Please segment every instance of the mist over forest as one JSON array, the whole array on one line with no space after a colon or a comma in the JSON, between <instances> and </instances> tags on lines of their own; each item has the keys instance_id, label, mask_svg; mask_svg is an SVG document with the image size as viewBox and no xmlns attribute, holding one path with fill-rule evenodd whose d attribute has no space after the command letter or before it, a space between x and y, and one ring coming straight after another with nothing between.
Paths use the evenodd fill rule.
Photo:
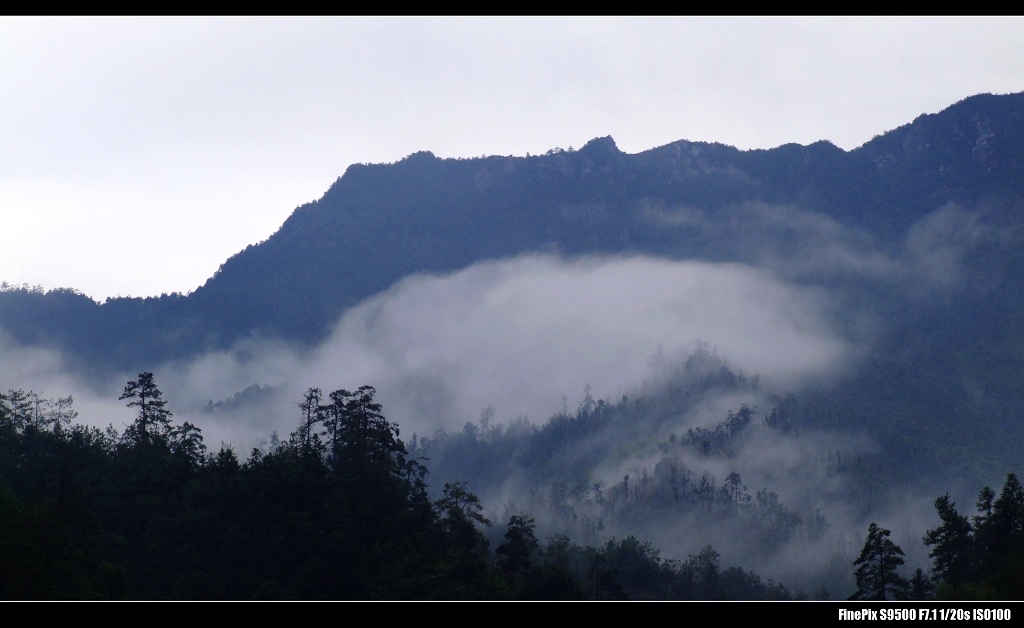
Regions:
<instances>
[{"instance_id":1,"label":"mist over forest","mask_svg":"<svg viewBox=\"0 0 1024 628\"><path fill-rule=\"evenodd\" d=\"M111 457L152 445L138 437L135 411L125 406L126 383L151 372L176 425L200 429L205 452L188 463L209 470L226 450L252 474L271 460L322 456L327 474L356 481L339 470L341 447L327 429L328 393L372 385L380 413L396 428L392 474L412 483L393 489L429 511L417 525L440 525L436 543L481 543L473 559L505 570L506 584L448 589L409 584L409 597L506 597L536 592L499 551L527 517L539 546L522 554L555 571L531 574L570 596L642 598L659 590L616 561L627 538L645 560L691 583L662 585L685 599L700 599L709 565L741 568L728 595L845 599L863 588L853 566L876 522L905 553L901 573L920 595L979 597L1004 591L1001 576L954 574L922 539L941 524L938 496L970 509L983 485L998 487L1024 463L1021 424L1024 303L1024 177L1024 94L974 96L845 152L825 142L757 151L682 141L628 156L608 138L527 158L441 159L419 152L393 164L354 164L318 201L298 207L275 235L236 254L193 294L97 302L70 288L49 290L4 284L0 299L0 415L22 439L33 428L59 435L58 400L72 398L77 420ZM0 481L10 512L51 498L10 463ZM78 494L85 510L113 508L83 483ZM325 597L390 597L381 589L317 593ZM182 450L188 431L165 433L168 456ZM127 577L143 566L119 555L107 561ZM266 597L294 595L290 585L264 580ZM972 534L995 548L981 509ZM602 590L598 554L618 567ZM1024 557L1024 540L1013 538L1007 556ZM312 389L320 393L318 421L310 422ZM464 514L480 539L452 523ZM427 470L417 489L410 460ZM345 483L338 493L353 501L360 491ZM180 586L179 595L203 597L202 589ZM462 501L453 487L469 492L478 502Z\"/></svg>"}]
</instances>

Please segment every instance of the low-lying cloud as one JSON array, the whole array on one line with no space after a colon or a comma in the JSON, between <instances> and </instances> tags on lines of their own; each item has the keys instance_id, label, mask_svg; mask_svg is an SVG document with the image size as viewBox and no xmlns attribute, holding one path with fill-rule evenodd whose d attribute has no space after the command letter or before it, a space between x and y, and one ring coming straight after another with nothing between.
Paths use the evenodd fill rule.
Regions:
<instances>
[{"instance_id":1,"label":"low-lying cloud","mask_svg":"<svg viewBox=\"0 0 1024 628\"><path fill-rule=\"evenodd\" d=\"M187 420L202 428L208 447L230 444L243 456L254 446L264 446L273 430L285 437L299 426L298 403L308 386L329 391L373 385L387 417L400 425L404 437L456 430L479 418L482 408L494 406L499 421L524 415L537 424L565 408L573 410L588 384L595 399L617 400L624 394L654 389L667 363L678 365L698 342L727 359L731 369L762 382L756 394L734 397L724 393L665 423L629 456L593 467L594 480L612 484L631 468L652 470L659 459L655 442L692 427L711 428L742 402L770 410L767 391L792 392L842 376L861 355L860 340L838 332L835 293L795 282L778 268L640 257L587 257L568 260L548 255L526 255L510 259L479 263L452 274L412 276L344 313L327 339L312 349L300 350L280 340L245 340L228 350L152 367L177 424ZM740 473L752 492L771 487L796 513L807 514L825 491L840 495L845 489L818 469L825 451L868 452L873 444L837 435L807 433L797 437L769 434L741 445L740 455L720 463L681 452L679 461L722 482L732 470ZM0 388L29 388L49 397L74 395L81 422L122 429L134 416L118 397L133 373L124 373L96 392L67 370L57 352L17 347L0 338ZM649 522L648 537L676 557L693 550L692 543L716 542L730 562L753 550L703 533L680 536L691 524ZM856 548L861 514L844 510L842 498L833 498L827 515L833 527L828 536L791 547L820 556L840 541ZM802 569L800 559L773 554L751 564L793 579ZM203 410L208 403L223 400L255 384L275 387L256 401ZM523 500L524 487L507 486L505 501ZM505 508L500 494L491 493L491 509Z\"/></svg>"},{"instance_id":2,"label":"low-lying cloud","mask_svg":"<svg viewBox=\"0 0 1024 628\"><path fill-rule=\"evenodd\" d=\"M596 396L610 396L650 375L647 360L662 347L669 351L702 340L727 355L738 368L790 383L842 366L848 354L846 343L829 330L827 298L820 292L786 285L761 270L739 265L673 261L647 258L562 260L545 256L527 256L505 261L482 263L446 277L412 277L348 312L305 369L308 379L330 387L330 381L372 383L402 420L452 427L475 418L482 407L492 403L501 415L527 415L538 421L561 409L563 395L576 398L588 383Z\"/></svg>"},{"instance_id":3,"label":"low-lying cloud","mask_svg":"<svg viewBox=\"0 0 1024 628\"><path fill-rule=\"evenodd\" d=\"M543 255L528 255L506 260L480 263L452 274L412 276L346 312L327 339L312 351L299 351L279 341L242 341L231 351L211 353L187 362L153 365L156 379L177 417L201 425L214 445L221 439L246 449L254 439L276 430L285 436L298 424L295 404L307 387L320 387L325 392L369 384L376 387L386 415L402 426L403 434L455 428L477 418L481 409L492 404L500 417L525 415L538 422L563 408L563 396L576 401L589 383L595 397L613 398L651 375L650 357L661 351L674 352L701 340L727 357L735 368L767 378L785 388L843 369L851 355L851 344L831 330L829 295L819 290L787 284L769 271L739 264L675 261L647 257L562 259ZM63 368L59 356L53 352L5 347L0 364L3 387L32 389L56 396L75 393L80 405L95 396ZM253 384L284 386L278 403L249 408L243 415L198 412L207 402L225 399ZM106 407L101 417L81 417L104 424L130 421L130 412ZM101 396L115 403L131 372L108 384Z\"/></svg>"}]
</instances>

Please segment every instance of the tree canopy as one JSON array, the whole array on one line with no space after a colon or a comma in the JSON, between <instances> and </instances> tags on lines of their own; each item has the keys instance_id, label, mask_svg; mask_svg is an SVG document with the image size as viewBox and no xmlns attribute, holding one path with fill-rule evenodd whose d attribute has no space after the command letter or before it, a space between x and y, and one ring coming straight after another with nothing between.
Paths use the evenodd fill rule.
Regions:
<instances>
[{"instance_id":1,"label":"tree canopy","mask_svg":"<svg viewBox=\"0 0 1024 628\"><path fill-rule=\"evenodd\" d=\"M127 433L140 444L148 444L151 439L167 437L171 430L170 419L172 414L167 408L161 392L154 382L154 375L150 372L139 373L138 379L127 382L123 393L119 399L128 401L126 406L138 409L135 421L129 426Z\"/></svg>"},{"instance_id":2,"label":"tree canopy","mask_svg":"<svg viewBox=\"0 0 1024 628\"><path fill-rule=\"evenodd\" d=\"M867 539L858 558L854 561L857 591L851 596L850 600L874 600L901 599L907 595L909 588L909 582L899 574L897 568L904 564L904 551L889 539L890 530L881 528L873 521L869 527Z\"/></svg>"}]
</instances>

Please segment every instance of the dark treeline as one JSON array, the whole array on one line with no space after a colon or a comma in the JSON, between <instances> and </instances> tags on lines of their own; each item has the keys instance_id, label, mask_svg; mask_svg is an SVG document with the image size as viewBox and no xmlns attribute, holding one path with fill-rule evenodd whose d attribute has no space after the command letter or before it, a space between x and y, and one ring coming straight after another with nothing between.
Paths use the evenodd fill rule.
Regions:
<instances>
[{"instance_id":1,"label":"dark treeline","mask_svg":"<svg viewBox=\"0 0 1024 628\"><path fill-rule=\"evenodd\" d=\"M1024 489L1015 474L1010 473L998 497L993 489L987 486L980 491L976 504L977 512L969 522L967 517L959 513L947 494L936 499L935 506L942 524L926 533L924 543L930 547L934 565L933 572L938 583L938 592L941 597L955 599L1024 599Z\"/></svg>"},{"instance_id":2,"label":"dark treeline","mask_svg":"<svg viewBox=\"0 0 1024 628\"><path fill-rule=\"evenodd\" d=\"M601 518L635 524L661 509L693 513L712 526L737 518L763 546L780 545L793 534L810 535L828 525L818 514L802 516L787 509L770 490L750 494L735 472L720 485L706 476L695 478L670 463L674 449L695 451L704 456L726 455L753 421L754 412L744 405L713 429L695 429L658 445L666 456L653 475L628 478L613 486L574 487L561 482L557 501L540 500L530 506L556 505L585 514L570 517L592 531L582 545L561 532L538 538L538 523L525 511L512 512L492 531L481 500L462 481L449 481L431 498L422 453L431 443L407 450L396 425L385 418L371 386L329 393L310 388L298 405L298 427L287 440L273 438L268 450L253 449L243 463L229 447L209 452L199 429L186 421L177 426L151 373L126 384L122 398L135 415L123 433L79 425L71 397L53 400L15 389L0 397L0 593L4 599L561 599L782 600L807 597L739 567L723 567L720 553L709 543L683 560L663 558L653 544L630 534L618 538L600 535ZM947 493L934 502L941 523L922 536L932 559L931 569L902 575L903 550L887 538L891 532L872 523L863 549L852 567L858 585L853 599L1020 599L1024 561L1024 488L1012 473L999 493L982 488L972 519L959 513ZM613 406L587 398L574 416L564 414L541 429L519 422L520 437L570 429L574 423L610 421ZM517 423L508 430L484 429L491 437L473 435L472 442L512 445ZM763 419L769 429L789 429L785 410L776 409ZM824 599L835 594L822 585L813 596ZM590 498L572 500L588 490ZM472 429L461 435L467 445Z\"/></svg>"},{"instance_id":3,"label":"dark treeline","mask_svg":"<svg viewBox=\"0 0 1024 628\"><path fill-rule=\"evenodd\" d=\"M511 515L493 552L482 530L490 526L480 499L462 482L448 482L435 500L427 494L427 467L409 455L396 426L385 418L370 386L324 394L310 388L299 405L299 428L286 440L274 439L267 451L254 449L243 463L229 447L208 451L199 428L187 422L177 425L150 372L127 384L122 397L135 416L123 433L78 425L71 397L51 400L18 390L0 396L0 590L6 599L789 599L789 589L736 567L723 568L718 552L708 545L684 561L662 559L658 550L633 536L582 547L561 534L537 540L534 519L524 512Z\"/></svg>"},{"instance_id":4,"label":"dark treeline","mask_svg":"<svg viewBox=\"0 0 1024 628\"><path fill-rule=\"evenodd\" d=\"M992 488L986 486L980 492L976 503L977 513L970 519L958 512L948 493L936 499L935 506L941 525L926 532L922 542L931 549L929 556L933 561L930 575L918 567L909 579L902 575L899 568L904 565L902 548L889 539L891 531L871 522L865 544L854 564L857 589L850 600L924 600L933 598L943 600L1021 600L1024 596L1024 488L1014 473L1010 473L998 497Z\"/></svg>"}]
</instances>

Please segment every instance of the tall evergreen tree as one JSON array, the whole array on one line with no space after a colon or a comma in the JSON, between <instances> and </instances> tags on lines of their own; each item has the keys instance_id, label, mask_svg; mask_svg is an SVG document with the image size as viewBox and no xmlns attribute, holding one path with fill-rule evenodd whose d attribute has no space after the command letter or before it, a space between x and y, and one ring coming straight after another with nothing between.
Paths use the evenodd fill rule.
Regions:
<instances>
[{"instance_id":1,"label":"tall evergreen tree","mask_svg":"<svg viewBox=\"0 0 1024 628\"><path fill-rule=\"evenodd\" d=\"M502 570L507 574L513 576L529 567L531 563L531 556L537 549L539 544L534 534L535 521L533 517L524 514L510 516L505 536L505 541L498 545L496 552L501 558L499 559Z\"/></svg>"},{"instance_id":2,"label":"tall evergreen tree","mask_svg":"<svg viewBox=\"0 0 1024 628\"><path fill-rule=\"evenodd\" d=\"M309 457L320 450L320 444L315 424L322 422L323 417L320 403L322 396L321 389L310 387L304 395L303 400L299 405L302 413L302 423L299 429L299 435L304 457Z\"/></svg>"},{"instance_id":3,"label":"tall evergreen tree","mask_svg":"<svg viewBox=\"0 0 1024 628\"><path fill-rule=\"evenodd\" d=\"M955 591L968 581L971 575L971 561L974 548L974 542L971 525L966 516L958 513L948 494L936 499L935 506L942 523L939 527L926 532L923 543L933 549L929 555L933 560L933 579L944 583Z\"/></svg>"},{"instance_id":4,"label":"tall evergreen tree","mask_svg":"<svg viewBox=\"0 0 1024 628\"><path fill-rule=\"evenodd\" d=\"M402 441L398 439L399 433L398 426L388 421L382 413L381 404L374 402L375 387L364 385L348 395L345 401L345 419L342 423L339 432L342 451L346 463L358 474L369 472L390 474L402 472L401 467L406 450Z\"/></svg>"},{"instance_id":5,"label":"tall evergreen tree","mask_svg":"<svg viewBox=\"0 0 1024 628\"><path fill-rule=\"evenodd\" d=\"M887 600L890 593L898 599L905 597L908 592L909 584L907 580L898 574L897 568L904 564L904 551L889 539L890 530L881 528L873 521L869 527L867 539L858 559L854 561L857 590L849 599L854 600Z\"/></svg>"},{"instance_id":6,"label":"tall evergreen tree","mask_svg":"<svg viewBox=\"0 0 1024 628\"><path fill-rule=\"evenodd\" d=\"M1024 592L1021 576L1024 571L1024 488L1015 474L1010 473L998 497L993 500L994 491L986 487L979 498L979 508L984 514L975 518L975 535L978 558L978 579L993 590L994 594L1010 599L1018 599Z\"/></svg>"},{"instance_id":7,"label":"tall evergreen tree","mask_svg":"<svg viewBox=\"0 0 1024 628\"><path fill-rule=\"evenodd\" d=\"M933 579L926 574L921 568L917 568L909 581L909 599L916 601L921 601L930 599L934 596L936 589Z\"/></svg>"},{"instance_id":8,"label":"tall evergreen tree","mask_svg":"<svg viewBox=\"0 0 1024 628\"><path fill-rule=\"evenodd\" d=\"M172 414L166 407L166 401L162 399L162 393L155 384L153 373L149 372L140 373L137 380L127 382L123 393L119 399L128 401L127 406L138 409L135 421L128 428L125 433L128 440L138 444L147 444L154 438L165 438L170 432L170 418Z\"/></svg>"}]
</instances>

